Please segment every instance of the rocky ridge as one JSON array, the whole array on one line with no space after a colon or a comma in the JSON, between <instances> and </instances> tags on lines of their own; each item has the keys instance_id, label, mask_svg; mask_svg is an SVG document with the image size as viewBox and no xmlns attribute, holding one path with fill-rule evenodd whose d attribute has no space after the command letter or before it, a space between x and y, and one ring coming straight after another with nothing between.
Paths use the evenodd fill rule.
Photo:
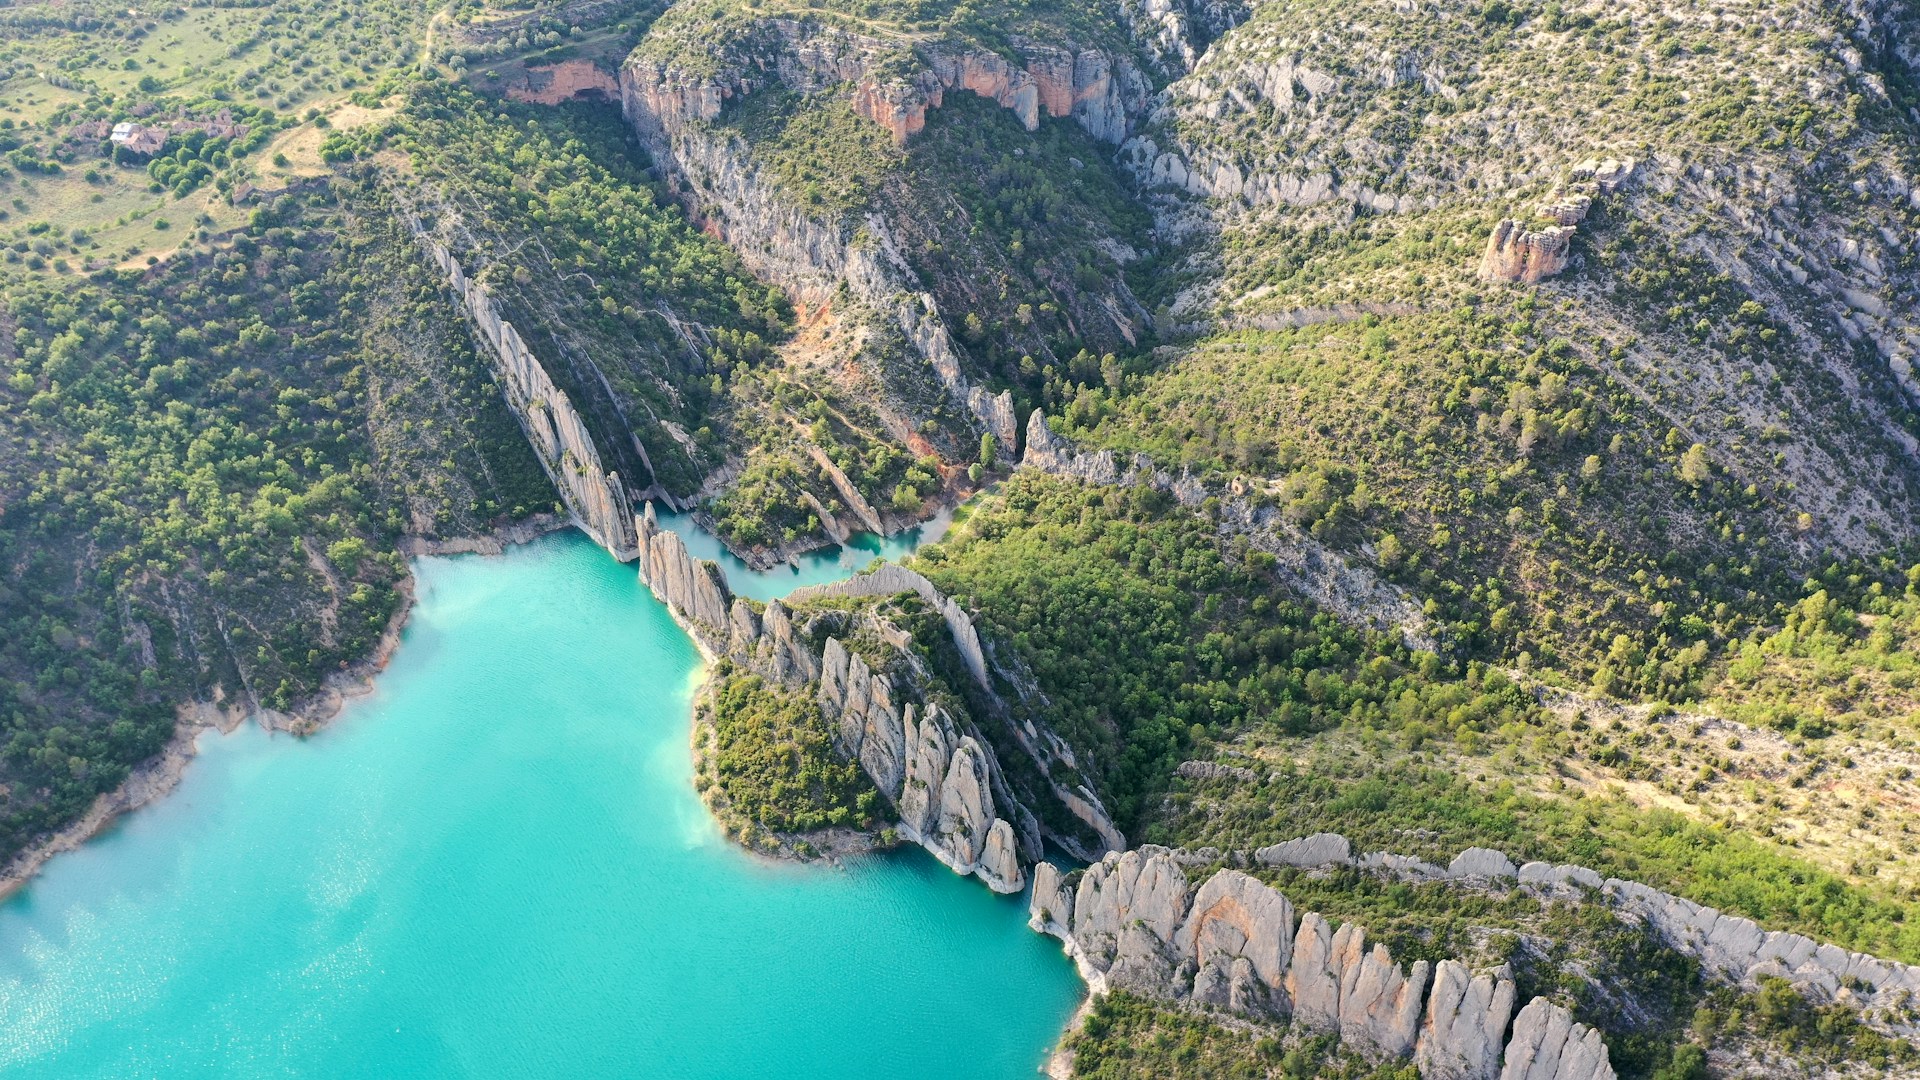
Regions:
<instances>
[{"instance_id":1,"label":"rocky ridge","mask_svg":"<svg viewBox=\"0 0 1920 1080\"><path fill-rule=\"evenodd\" d=\"M824 715L835 725L837 747L864 770L897 813L900 835L920 845L958 873L977 876L996 892L1017 892L1027 884L1024 865L1037 861L1048 837L1077 850L1089 850L1076 838L1045 829L1002 769L995 747L951 697L938 691L939 681L913 649L911 636L878 615L833 609L795 611L795 605L836 597L882 597L913 592L944 619L965 665L991 700L994 690L978 636L968 615L922 576L891 563L843 582L799 590L787 602L771 601L762 608L732 594L718 565L693 559L678 535L661 528L650 506L635 522L641 578L710 657L724 658L790 689L813 685ZM1047 793L1112 847L1125 844L1091 790L1068 790L1052 779L1051 758L1035 758L1054 787ZM1035 728L1016 740L1030 754L1030 746L1058 747L1058 740ZM857 639L885 651L884 663L848 643Z\"/></svg>"},{"instance_id":2,"label":"rocky ridge","mask_svg":"<svg viewBox=\"0 0 1920 1080\"><path fill-rule=\"evenodd\" d=\"M1286 1021L1312 1032L1338 1033L1343 1045L1378 1058L1415 1060L1423 1077L1454 1080L1606 1080L1614 1075L1601 1037L1556 1003L1537 997L1514 1017L1515 986L1505 971L1474 973L1455 960L1399 966L1383 945L1368 946L1363 929L1350 923L1337 928L1311 911L1294 920L1294 907L1281 892L1238 870L1222 869L1194 888L1174 851L1146 845L1067 874L1047 862L1035 867L1030 926L1062 940L1096 994L1117 988L1145 996L1229 1011L1264 1022Z\"/></svg>"},{"instance_id":3,"label":"rocky ridge","mask_svg":"<svg viewBox=\"0 0 1920 1080\"><path fill-rule=\"evenodd\" d=\"M1900 1038L1920 1038L1920 968L1850 951L1791 932L1765 930L1749 919L1730 915L1636 882L1606 877L1584 866L1535 862L1517 864L1502 852L1484 848L1467 848L1445 866L1387 852L1355 853L1349 839L1338 834L1320 833L1245 852L1170 852L1170 858L1313 870L1342 866L1418 881L1442 881L1492 888L1516 888L1547 895L1591 895L1626 917L1649 926L1672 948L1699 961L1709 973L1752 989L1764 975L1785 978L1810 999L1839 1001L1859 1009L1867 1022Z\"/></svg>"},{"instance_id":4,"label":"rocky ridge","mask_svg":"<svg viewBox=\"0 0 1920 1080\"><path fill-rule=\"evenodd\" d=\"M636 559L638 550L628 491L617 473L605 469L589 432L567 395L556 387L511 323L501 318L484 286L468 277L447 248L434 239L417 216L407 215L408 228L446 278L461 307L474 324L501 377L507 403L519 421L543 467L573 518L588 535L622 562Z\"/></svg>"},{"instance_id":5,"label":"rocky ridge","mask_svg":"<svg viewBox=\"0 0 1920 1080\"><path fill-rule=\"evenodd\" d=\"M1378 630L1397 630L1411 647L1432 651L1437 646L1420 606L1408 593L1294 528L1274 508L1258 506L1245 483L1234 483L1216 492L1189 474L1176 474L1156 466L1149 457L1136 453L1125 465L1112 450L1080 450L1069 440L1053 433L1040 410L1029 415L1021 466L1090 484L1155 487L1168 492L1186 509L1200 511L1210 497L1220 499L1212 522L1223 540L1245 538L1249 548L1275 556L1275 571L1294 591L1354 624Z\"/></svg>"}]
</instances>

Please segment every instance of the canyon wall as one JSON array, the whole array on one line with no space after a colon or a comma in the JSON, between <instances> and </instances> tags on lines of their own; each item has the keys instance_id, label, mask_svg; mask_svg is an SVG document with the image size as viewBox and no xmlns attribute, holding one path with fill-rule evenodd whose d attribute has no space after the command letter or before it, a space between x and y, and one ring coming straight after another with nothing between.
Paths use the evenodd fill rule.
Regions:
<instances>
[{"instance_id":1,"label":"canyon wall","mask_svg":"<svg viewBox=\"0 0 1920 1080\"><path fill-rule=\"evenodd\" d=\"M1101 50L1043 43L1016 36L1009 38L1013 58L982 48L945 41L915 41L847 30L808 20L769 17L731 46L713 49L712 63L694 72L670 60L639 55L629 59L621 79L634 85L650 114L672 124L717 120L726 101L777 84L799 93L821 93L845 88L855 113L887 129L898 146L923 129L928 111L941 107L946 93L965 89L1009 109L1029 132L1037 128L1041 117L1070 118L1096 138L1116 145L1126 137L1132 118L1145 111L1151 85L1128 57Z\"/></svg>"},{"instance_id":2,"label":"canyon wall","mask_svg":"<svg viewBox=\"0 0 1920 1080\"><path fill-rule=\"evenodd\" d=\"M758 173L744 144L715 125L727 100L775 86L802 93L826 93L850 85L853 108L904 141L924 126L926 113L952 91L969 90L1008 107L1030 131L1043 115L1072 118L1096 137L1117 144L1147 102L1147 81L1129 61L1103 52L1017 41L1018 62L990 51L940 43L910 45L799 21L769 18L741 45L717 50L715 71L696 71L636 52L620 72L621 100L626 117L664 169L680 184L697 214L739 251L750 267L810 307L830 302L841 287L903 337L950 399L1010 454L1019 437L1011 395L990 393L968 379L963 355L933 298L905 258L885 217L875 213L842 220L815 216ZM925 416L912 414L889 422L894 435L907 441Z\"/></svg>"},{"instance_id":3,"label":"canyon wall","mask_svg":"<svg viewBox=\"0 0 1920 1080\"><path fill-rule=\"evenodd\" d=\"M430 235L417 216L407 215L408 227L442 273L493 359L508 402L567 509L579 526L620 561L631 561L638 553L628 492L617 473L605 469L591 437L567 395L556 386L511 323L501 317L485 287L467 276L449 250Z\"/></svg>"}]
</instances>

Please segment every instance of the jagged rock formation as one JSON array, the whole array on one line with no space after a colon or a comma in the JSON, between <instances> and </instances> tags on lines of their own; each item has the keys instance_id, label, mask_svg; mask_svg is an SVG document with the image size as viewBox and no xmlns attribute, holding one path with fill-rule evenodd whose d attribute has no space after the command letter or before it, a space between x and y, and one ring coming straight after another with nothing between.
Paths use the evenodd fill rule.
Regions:
<instances>
[{"instance_id":1,"label":"jagged rock formation","mask_svg":"<svg viewBox=\"0 0 1920 1080\"><path fill-rule=\"evenodd\" d=\"M1672 948L1699 961L1709 973L1752 988L1762 976L1780 976L1814 999L1840 1001L1860 1009L1868 1023L1901 1037L1920 1037L1920 1026L1907 1011L1908 1003L1920 999L1920 967L1858 953L1785 931L1766 931L1749 919L1727 914L1636 882L1604 877L1586 867L1530 862L1517 866L1506 854L1488 848L1468 848L1443 867L1410 857L1381 851L1354 855L1350 841L1338 834L1320 833L1231 856L1263 866L1309 869L1344 865L1426 881L1451 881L1474 886L1519 887L1544 893L1571 892L1597 896L1623 915L1648 925ZM1475 991L1470 1000L1492 1002L1491 990ZM1442 973L1436 972L1435 992L1440 992Z\"/></svg>"},{"instance_id":2,"label":"jagged rock formation","mask_svg":"<svg viewBox=\"0 0 1920 1080\"><path fill-rule=\"evenodd\" d=\"M840 745L855 757L898 813L901 835L919 844L959 874L976 874L996 892L1017 892L1026 885L1011 824L995 814L993 755L971 734L963 733L939 704L927 704L917 717L915 704L896 705L890 679L874 672L859 654L848 651L838 638L826 639L818 691L824 713L837 719Z\"/></svg>"},{"instance_id":3,"label":"jagged rock formation","mask_svg":"<svg viewBox=\"0 0 1920 1080\"><path fill-rule=\"evenodd\" d=\"M986 696L995 692L972 618L919 574L890 563L843 582L797 590L786 603L771 601L763 609L732 595L717 564L693 559L678 535L661 528L650 504L635 523L640 576L709 657L726 659L781 685L798 688L813 684L824 715L834 723L838 748L859 764L896 811L902 836L920 845L958 873L976 875L997 892L1016 892L1026 886L1025 864L1038 858L1045 833L1002 770L995 749L969 721L926 691L938 681L910 647L911 637L881 619L832 611L811 613L805 628L796 624L795 607L833 597L884 597L910 592L943 616L957 650ZM1091 790L1065 788L1050 775L1052 759L1032 749L1057 744L1051 733L1029 725L1017 728L1017 748L1035 756L1038 772L1052 786L1046 791L1112 848L1125 844ZM888 672L845 643L860 633L880 640L889 651ZM1081 851L1086 847L1068 835L1055 840ZM823 641L817 654L807 641Z\"/></svg>"},{"instance_id":4,"label":"jagged rock formation","mask_svg":"<svg viewBox=\"0 0 1920 1080\"><path fill-rule=\"evenodd\" d=\"M1503 219L1490 235L1487 248L1480 265L1479 273L1485 280L1535 284L1544 279L1558 274L1566 268L1571 241L1576 232L1572 226L1556 225L1537 230L1529 230L1513 219Z\"/></svg>"},{"instance_id":5,"label":"jagged rock formation","mask_svg":"<svg viewBox=\"0 0 1920 1080\"><path fill-rule=\"evenodd\" d=\"M1413 1057L1423 1076L1431 1080L1494 1080L1500 1071L1503 1054L1498 1033L1512 1014L1516 987L1504 974L1475 974L1457 960L1443 959L1434 968L1433 983Z\"/></svg>"},{"instance_id":6,"label":"jagged rock formation","mask_svg":"<svg viewBox=\"0 0 1920 1080\"><path fill-rule=\"evenodd\" d=\"M1598 1033L1573 1021L1565 1009L1542 998L1534 998L1516 1017L1499 1080L1547 1080L1613 1076L1606 1049Z\"/></svg>"},{"instance_id":7,"label":"jagged rock formation","mask_svg":"<svg viewBox=\"0 0 1920 1080\"><path fill-rule=\"evenodd\" d=\"M650 503L635 524L637 554L641 579L710 653L717 642L729 639L729 615L732 598L724 580L724 574L715 563L694 560L677 534L661 529Z\"/></svg>"},{"instance_id":8,"label":"jagged rock formation","mask_svg":"<svg viewBox=\"0 0 1920 1080\"><path fill-rule=\"evenodd\" d=\"M638 554L629 494L617 473L605 469L591 437L567 395L556 387L511 323L501 318L484 286L470 279L446 247L433 238L416 216L406 216L410 230L443 274L494 360L509 404L570 513L584 531L621 561L633 560Z\"/></svg>"},{"instance_id":9,"label":"jagged rock formation","mask_svg":"<svg viewBox=\"0 0 1920 1080\"><path fill-rule=\"evenodd\" d=\"M1433 970L1424 960L1402 969L1382 945L1367 946L1363 929L1350 923L1336 929L1317 913L1305 913L1295 926L1293 905L1275 889L1239 871L1221 870L1193 890L1174 852L1152 846L1110 855L1080 872L1065 875L1048 863L1035 867L1029 925L1062 940L1097 994L1116 987L1151 997L1226 1009L1261 1021L1287 1020L1309 1031L1338 1033L1343 1044L1383 1059L1412 1058L1428 1077L1491 1080L1495 1075L1528 1080L1607 1080L1613 1076L1601 1038L1559 1006L1538 997L1522 1010L1508 1039L1515 989L1503 972L1477 975L1452 960Z\"/></svg>"}]
</instances>

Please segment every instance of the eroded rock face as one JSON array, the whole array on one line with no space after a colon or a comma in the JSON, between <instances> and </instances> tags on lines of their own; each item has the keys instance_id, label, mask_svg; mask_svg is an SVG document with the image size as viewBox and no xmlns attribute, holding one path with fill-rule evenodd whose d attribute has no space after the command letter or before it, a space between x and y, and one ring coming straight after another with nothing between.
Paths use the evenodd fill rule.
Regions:
<instances>
[{"instance_id":1,"label":"eroded rock face","mask_svg":"<svg viewBox=\"0 0 1920 1080\"><path fill-rule=\"evenodd\" d=\"M1074 900L1073 934L1076 944L1094 967L1106 972L1112 985L1163 997L1174 984L1176 936L1187 912L1187 880L1183 871L1164 849L1149 846L1119 854L1111 854L1083 872Z\"/></svg>"},{"instance_id":2,"label":"eroded rock face","mask_svg":"<svg viewBox=\"0 0 1920 1080\"><path fill-rule=\"evenodd\" d=\"M732 636L730 613L732 597L716 564L693 559L678 535L660 528L651 503L640 517L633 519L641 578L709 651L721 651Z\"/></svg>"},{"instance_id":3,"label":"eroded rock face","mask_svg":"<svg viewBox=\"0 0 1920 1080\"><path fill-rule=\"evenodd\" d=\"M1599 1033L1573 1020L1566 1009L1537 996L1515 1017L1512 1036L1506 1048L1500 1080L1613 1080L1615 1075Z\"/></svg>"},{"instance_id":4,"label":"eroded rock face","mask_svg":"<svg viewBox=\"0 0 1920 1080\"><path fill-rule=\"evenodd\" d=\"M1238 871L1223 870L1210 877L1198 890L1178 939L1179 950L1196 965L1193 987L1194 1001L1258 1015L1284 1015L1289 1011L1283 983L1293 949L1293 911L1286 898L1266 884Z\"/></svg>"},{"instance_id":5,"label":"eroded rock face","mask_svg":"<svg viewBox=\"0 0 1920 1080\"><path fill-rule=\"evenodd\" d=\"M1517 994L1512 980L1488 974L1475 975L1463 964L1447 958L1435 966L1432 986L1415 1046L1414 1059L1425 1080L1495 1080L1501 1070L1505 1034Z\"/></svg>"},{"instance_id":6,"label":"eroded rock face","mask_svg":"<svg viewBox=\"0 0 1920 1080\"><path fill-rule=\"evenodd\" d=\"M1521 223L1512 219L1502 219L1491 235L1479 269L1480 277L1489 281L1533 284L1560 273L1566 268L1571 241L1576 231L1572 226L1556 225L1535 231L1526 229Z\"/></svg>"},{"instance_id":7,"label":"eroded rock face","mask_svg":"<svg viewBox=\"0 0 1920 1080\"><path fill-rule=\"evenodd\" d=\"M1016 892L1025 886L1026 877L1018 858L1018 846L1012 826L1006 820L995 818L988 832L986 844L975 871L993 891L1004 894Z\"/></svg>"},{"instance_id":8,"label":"eroded rock face","mask_svg":"<svg viewBox=\"0 0 1920 1080\"><path fill-rule=\"evenodd\" d=\"M484 342L504 385L506 398L554 486L577 523L599 544L624 563L637 557L637 540L629 495L618 474L605 469L596 446L568 396L557 388L512 324L501 317L484 285L470 279L449 250L428 233L420 219L410 214L406 218L411 232L443 274Z\"/></svg>"},{"instance_id":9,"label":"eroded rock face","mask_svg":"<svg viewBox=\"0 0 1920 1080\"><path fill-rule=\"evenodd\" d=\"M1054 864L1042 861L1033 867L1033 889L1030 900L1030 913L1029 926L1037 932L1046 933L1066 940L1070 939L1074 897L1065 875Z\"/></svg>"}]
</instances>

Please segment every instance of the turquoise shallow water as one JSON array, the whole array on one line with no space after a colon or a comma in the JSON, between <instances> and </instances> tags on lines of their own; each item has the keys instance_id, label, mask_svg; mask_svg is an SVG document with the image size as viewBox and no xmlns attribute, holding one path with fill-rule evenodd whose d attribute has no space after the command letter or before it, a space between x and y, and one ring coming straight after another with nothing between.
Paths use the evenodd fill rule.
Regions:
<instances>
[{"instance_id":1,"label":"turquoise shallow water","mask_svg":"<svg viewBox=\"0 0 1920 1080\"><path fill-rule=\"evenodd\" d=\"M492 558L426 559L418 565L420 603L377 691L305 742L245 727L231 736L209 735L177 791L66 856L0 909L0 1077L1031 1077L1079 997L1078 983L1056 944L1023 928L1023 905L956 877L917 851L859 860L844 868L764 864L724 842L691 790L686 726L697 653L626 568L571 532Z\"/></svg>"},{"instance_id":2,"label":"turquoise shallow water","mask_svg":"<svg viewBox=\"0 0 1920 1080\"><path fill-rule=\"evenodd\" d=\"M734 593L763 601L784 596L798 587L843 579L864 568L876 558L899 559L921 545L939 540L951 525L952 511L945 509L920 526L886 537L864 532L851 537L847 545L807 553L796 558L797 565L785 564L764 572L752 571L713 536L694 525L691 515L666 513L656 514L661 525L679 534L694 557L719 562Z\"/></svg>"}]
</instances>

